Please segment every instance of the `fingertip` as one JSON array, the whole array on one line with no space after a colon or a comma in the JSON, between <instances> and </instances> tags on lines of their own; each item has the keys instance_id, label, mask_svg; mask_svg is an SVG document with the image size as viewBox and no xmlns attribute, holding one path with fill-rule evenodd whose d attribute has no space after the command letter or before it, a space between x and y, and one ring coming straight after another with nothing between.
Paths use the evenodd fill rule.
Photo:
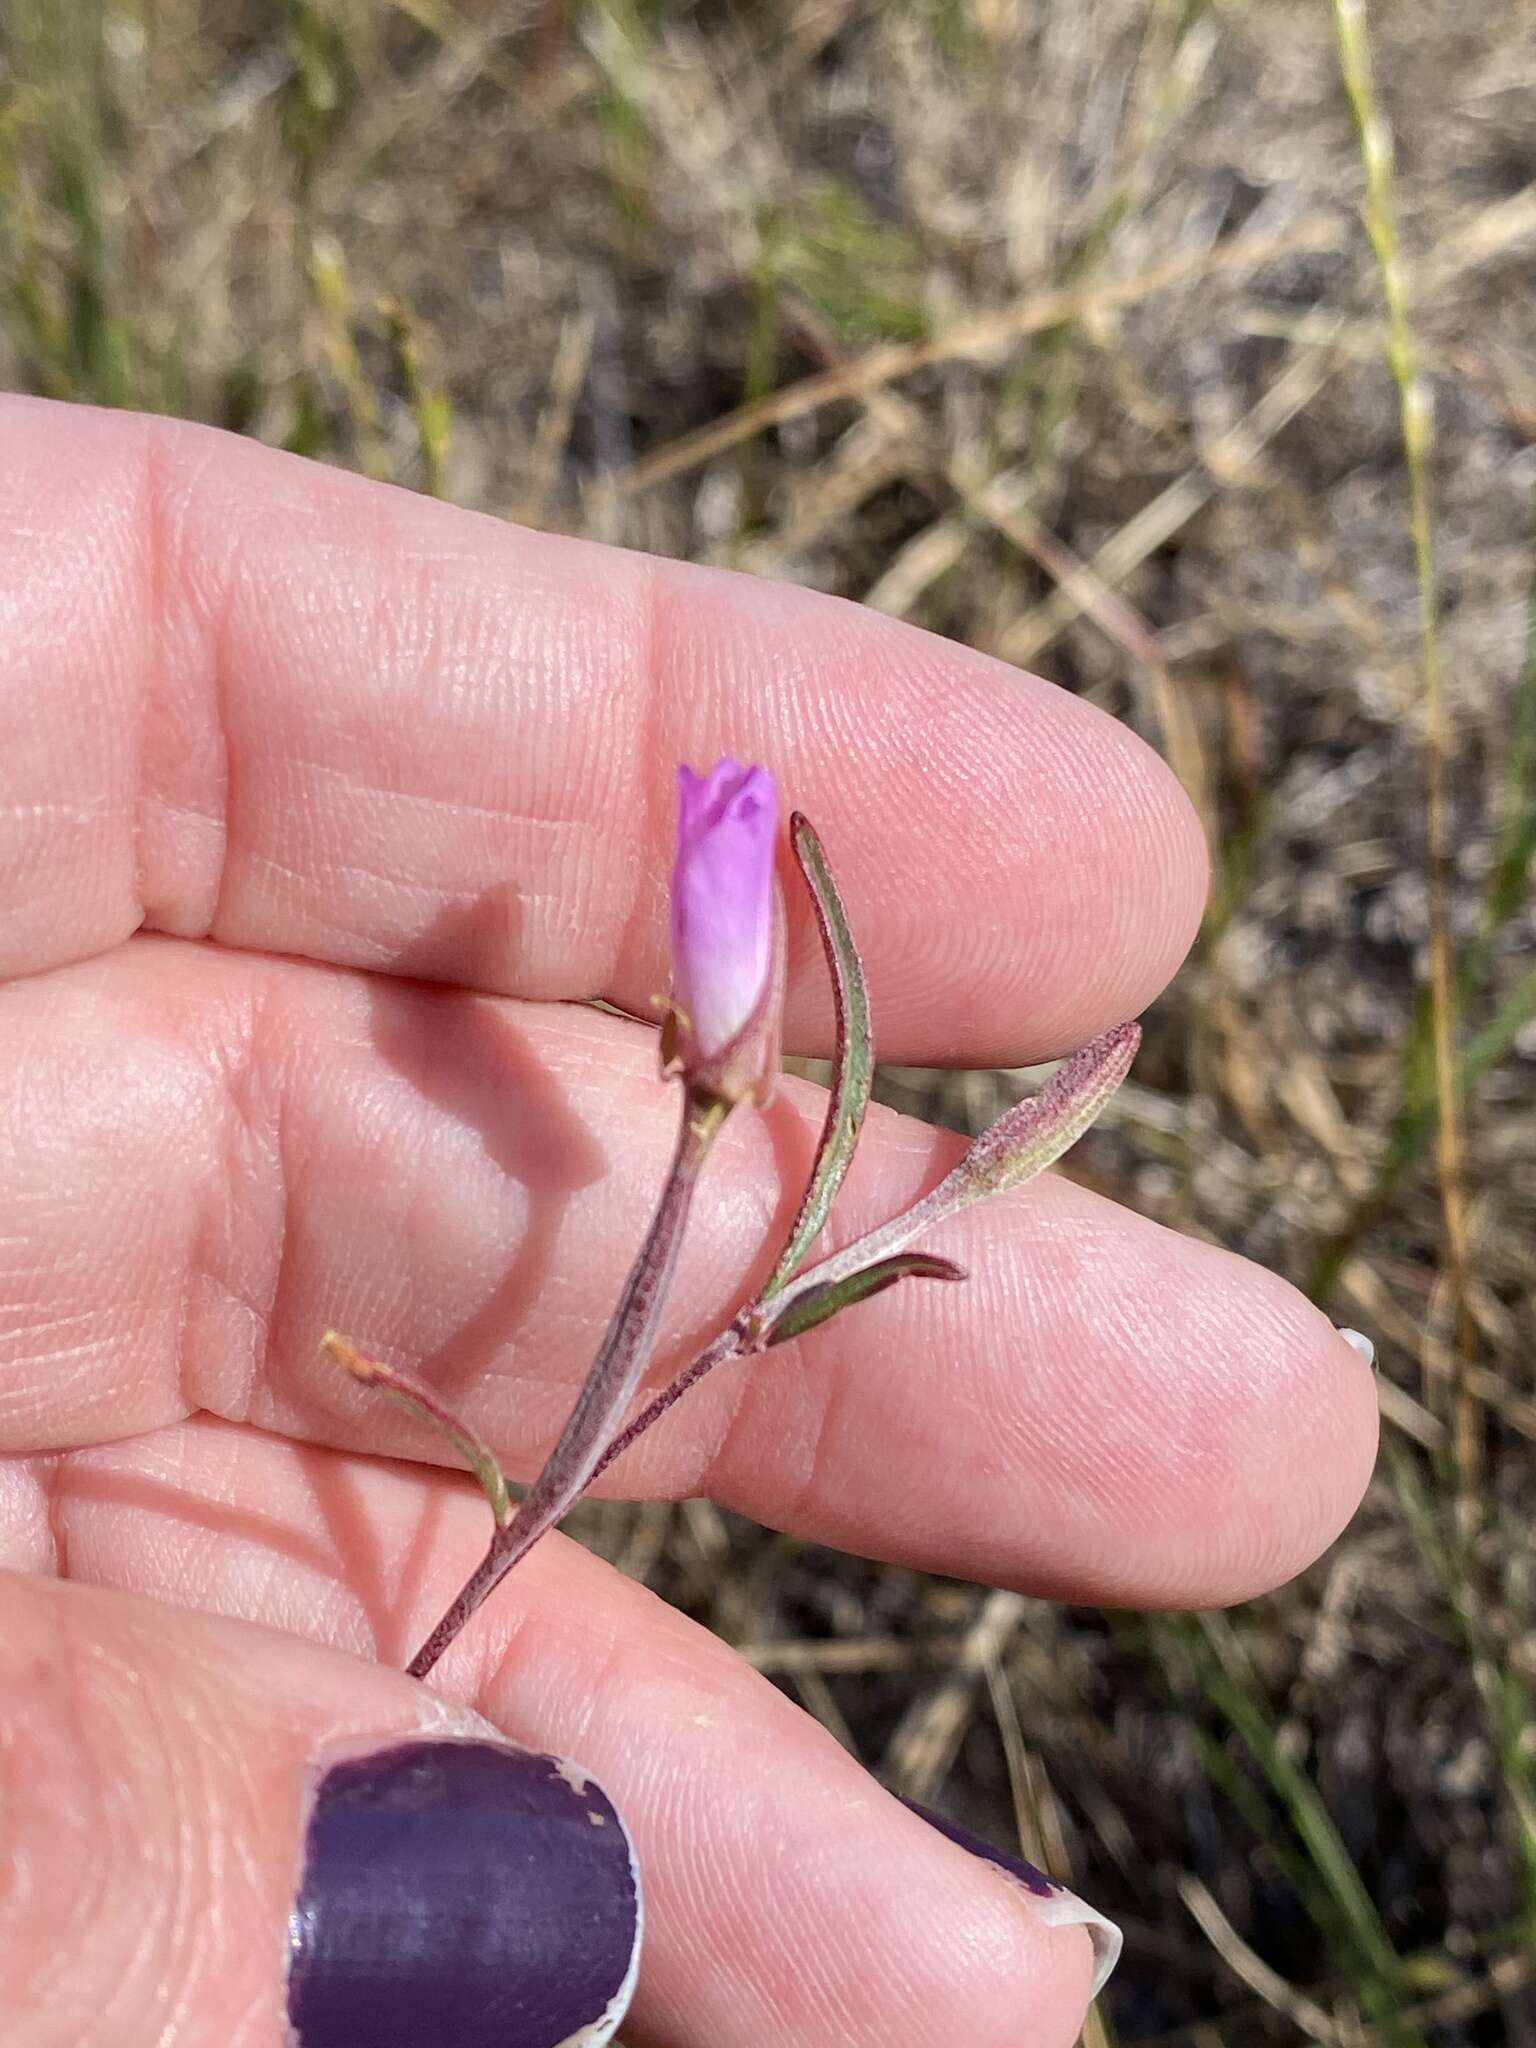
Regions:
<instances>
[{"instance_id":1,"label":"fingertip","mask_svg":"<svg viewBox=\"0 0 1536 2048\"><path fill-rule=\"evenodd\" d=\"M1187 1245L1187 1256L1204 1271L1185 1274L1186 1299L1191 1308L1189 1385L1166 1474L1168 1497L1181 1505L1168 1519L1175 1556L1166 1588L1142 1587L1157 1603L1193 1608L1231 1605L1270 1592L1307 1568L1335 1542L1356 1512L1374 1469L1380 1421L1372 1366L1298 1290L1280 1276L1214 1247Z\"/></svg>"},{"instance_id":2,"label":"fingertip","mask_svg":"<svg viewBox=\"0 0 1536 2048\"><path fill-rule=\"evenodd\" d=\"M1123 1948L1123 1933L1118 1924L1042 1869L1017 1854L998 1848L961 1824L914 1799L902 1795L902 1803L948 1840L998 1874L1035 1922L1053 1929L1083 1928L1094 1962L1088 1995L1097 1996L1112 1976Z\"/></svg>"},{"instance_id":3,"label":"fingertip","mask_svg":"<svg viewBox=\"0 0 1536 2048\"><path fill-rule=\"evenodd\" d=\"M1257 1271L1251 1291L1258 1365L1244 1446L1245 1464L1237 1481L1252 1502L1254 1541L1234 1548L1226 1583L1213 1588L1225 1605L1268 1592L1304 1571L1338 1539L1358 1509L1374 1469L1379 1435L1379 1412L1374 1375L1368 1362L1299 1291L1275 1274Z\"/></svg>"},{"instance_id":4,"label":"fingertip","mask_svg":"<svg viewBox=\"0 0 1536 2048\"><path fill-rule=\"evenodd\" d=\"M1353 1520L1373 1476L1379 1451L1380 1411L1373 1346L1363 1351L1350 1333L1338 1329L1295 1289L1289 1289L1303 1325L1299 1340L1306 1348L1308 1389L1318 1405L1312 1428L1320 1479L1313 1530L1305 1534L1285 1576L1292 1577L1335 1542Z\"/></svg>"},{"instance_id":5,"label":"fingertip","mask_svg":"<svg viewBox=\"0 0 1536 2048\"><path fill-rule=\"evenodd\" d=\"M1008 1916L1015 1950L1013 1967L995 1971L997 2048L1010 2048L1022 2038L1044 2048L1070 2048L1078 2041L1090 2004L1108 1980L1120 1952L1120 1930L1075 1895L1028 1864L913 1800L899 1801L926 1832L925 1854L937 1856L955 1884ZM952 1922L959 1935L966 1923L958 1914ZM989 2030L975 2037L991 2042Z\"/></svg>"},{"instance_id":6,"label":"fingertip","mask_svg":"<svg viewBox=\"0 0 1536 2048\"><path fill-rule=\"evenodd\" d=\"M1046 772L1057 785L1072 828L1052 863L1047 903L1049 956L1060 964L1046 979L1047 993L1062 998L1055 1008L1042 1004L1030 1016L1031 1031L1050 1053L1066 1051L1146 1008L1172 980L1197 938L1209 895L1211 864L1205 828L1183 784L1159 751L1128 724L1033 673L1007 671L1022 718L1051 719L1056 758Z\"/></svg>"}]
</instances>

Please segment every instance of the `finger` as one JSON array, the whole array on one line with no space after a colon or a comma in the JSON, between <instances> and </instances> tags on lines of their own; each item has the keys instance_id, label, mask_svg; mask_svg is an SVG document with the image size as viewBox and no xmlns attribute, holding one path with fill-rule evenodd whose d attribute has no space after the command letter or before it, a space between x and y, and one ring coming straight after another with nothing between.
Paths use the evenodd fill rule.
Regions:
<instances>
[{"instance_id":1,"label":"finger","mask_svg":"<svg viewBox=\"0 0 1536 2048\"><path fill-rule=\"evenodd\" d=\"M677 1105L655 1074L652 1036L622 1021L141 939L116 955L0 992L1 1299L5 1304L0 1450L46 1450L155 1427L200 1408L313 1441L439 1457L436 1439L343 1381L318 1350L325 1327L420 1370L525 1477L559 1430L660 1188ZM665 1420L615 1474L623 1489L712 1495L759 1518L850 1549L1087 1599L1200 1605L1246 1597L1307 1563L1349 1516L1370 1471L1376 1410L1370 1370L1306 1302L1275 1278L1053 1178L945 1224L933 1247L968 1268L964 1286L911 1282L757 1361L724 1369ZM793 1088L770 1117L735 1117L706 1173L663 1343L676 1359L712 1336L772 1258L798 1198L822 1110L815 1091ZM872 1118L837 1216L845 1238L902 1209L954 1158L955 1138L885 1113Z\"/></svg>"},{"instance_id":2,"label":"finger","mask_svg":"<svg viewBox=\"0 0 1536 2048\"><path fill-rule=\"evenodd\" d=\"M1044 1925L1025 1896L901 1809L818 1727L702 1631L563 1540L544 1547L442 1677L516 1743L568 1756L596 1775L632 1834L645 1891L646 1935L634 2008L623 2034L637 2048L870 2048L893 2039L934 2048L958 2036L980 2048L1071 2043L1083 2016L1092 1964L1082 1929ZM21 2033L23 2046L94 2038L119 2048L272 2041L284 1921L293 1892L303 1790L317 1754L368 1735L388 1741L450 1711L398 1676L290 1639L112 1595L13 1579L0 1656L22 1672L42 1653L89 1678L68 1696L33 1686L25 1715L28 1800L19 1831L33 1875L27 1918L11 1938L49 1955L46 1985L68 1984L84 2010L118 1983L109 2032ZM115 1587L184 1567L177 1594L250 1618L288 1614L306 1634L368 1635L366 1600L387 1608L403 1577L417 1602L442 1597L453 1556L485 1528L450 1481L323 1459L253 1435L191 1424L169 1442L98 1453L61 1481L57 1504L79 1573ZM174 1501L177 1471L213 1492L185 1505L216 1527L218 1542L181 1544ZM337 1546L367 1565L349 1584L335 1561ZM93 1870L88 1915L75 1904L82 1866Z\"/></svg>"},{"instance_id":3,"label":"finger","mask_svg":"<svg viewBox=\"0 0 1536 2048\"><path fill-rule=\"evenodd\" d=\"M1123 727L1047 684L885 618L805 592L514 529L199 427L0 399L0 598L8 623L8 681L0 701L0 873L8 883L0 972L27 972L104 950L140 926L540 997L605 995L637 1011L666 987L663 930L675 763L728 752L763 760L821 829L858 915L887 1057L998 1060L1062 1046L1139 1010L1172 973L1193 935L1204 893L1204 849L1194 817L1164 765ZM791 1026L809 1045L831 1015L819 979L799 973ZM816 952L801 908L795 966Z\"/></svg>"},{"instance_id":4,"label":"finger","mask_svg":"<svg viewBox=\"0 0 1536 2048\"><path fill-rule=\"evenodd\" d=\"M266 1633L40 1579L0 1577L0 1667L6 1690L6 1901L0 1916L0 2018L13 2048L187 2048L217 2040L234 2048L337 2048L366 2039L372 2048L415 2048L429 2013L462 2048L499 2048L513 2032L531 2048L554 2048L563 2019L603 2023L632 1982L637 1909L633 1855L611 1802L554 1758L518 1757L486 1724L389 1673ZM592 1955L593 1889L608 1909ZM367 1866L347 1850L362 1832L376 1857ZM570 1911L551 1910L562 1891L576 1893ZM494 1885L498 1917L482 1906Z\"/></svg>"}]
</instances>

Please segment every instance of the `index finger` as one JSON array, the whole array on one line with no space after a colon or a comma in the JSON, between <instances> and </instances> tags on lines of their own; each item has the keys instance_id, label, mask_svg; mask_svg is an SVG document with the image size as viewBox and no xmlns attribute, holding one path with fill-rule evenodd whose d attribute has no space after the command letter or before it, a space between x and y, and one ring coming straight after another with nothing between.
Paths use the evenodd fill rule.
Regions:
<instances>
[{"instance_id":1,"label":"index finger","mask_svg":"<svg viewBox=\"0 0 1536 2048\"><path fill-rule=\"evenodd\" d=\"M8 678L0 688L0 974L29 973L108 949L140 926L530 997L603 997L637 1011L666 986L664 939L674 763L729 752L763 761L818 824L858 915L884 1053L900 1060L1014 1061L1057 1050L1145 1006L1178 964L1200 917L1206 859L1196 818L1153 751L1091 705L983 656L832 598L506 525L190 424L5 398L0 406L0 615L8 618ZM803 928L792 954L791 1042L823 1046L830 1012Z\"/></svg>"}]
</instances>

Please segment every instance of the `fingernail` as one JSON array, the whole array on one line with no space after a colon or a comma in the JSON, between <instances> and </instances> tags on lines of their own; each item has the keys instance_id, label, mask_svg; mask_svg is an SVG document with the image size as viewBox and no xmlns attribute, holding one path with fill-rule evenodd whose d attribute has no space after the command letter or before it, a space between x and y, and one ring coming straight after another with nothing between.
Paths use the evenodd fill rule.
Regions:
<instances>
[{"instance_id":1,"label":"fingernail","mask_svg":"<svg viewBox=\"0 0 1536 2048\"><path fill-rule=\"evenodd\" d=\"M1095 1966L1091 1995L1096 1997L1106 1984L1119 1959L1123 1944L1123 1931L1099 1911L1022 1858L996 1848L957 1823L914 1800L903 1798L902 1803L955 1844L995 1867L1011 1883L1040 1923L1050 1926L1083 1925L1087 1930L1094 1950Z\"/></svg>"},{"instance_id":2,"label":"fingernail","mask_svg":"<svg viewBox=\"0 0 1536 2048\"><path fill-rule=\"evenodd\" d=\"M1365 1359L1373 1367L1376 1362L1376 1349L1372 1340L1364 1334L1351 1328L1336 1325L1339 1336Z\"/></svg>"},{"instance_id":3,"label":"fingernail","mask_svg":"<svg viewBox=\"0 0 1536 2048\"><path fill-rule=\"evenodd\" d=\"M597 2048L611 2039L628 2006L638 1963L642 1918L638 1874L629 1837L612 1803L594 1781L566 1761L484 1740L421 1739L333 1758L320 1768L305 1832L301 1877L289 1924L287 2008L292 2048L419 2048L428 2041L457 2048Z\"/></svg>"}]
</instances>

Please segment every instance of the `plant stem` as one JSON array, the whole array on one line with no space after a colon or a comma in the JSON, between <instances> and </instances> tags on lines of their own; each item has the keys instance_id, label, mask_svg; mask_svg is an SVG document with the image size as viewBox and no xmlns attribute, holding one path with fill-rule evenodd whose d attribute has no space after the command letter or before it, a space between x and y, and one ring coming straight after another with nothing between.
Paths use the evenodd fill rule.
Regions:
<instances>
[{"instance_id":1,"label":"plant stem","mask_svg":"<svg viewBox=\"0 0 1536 2048\"><path fill-rule=\"evenodd\" d=\"M1135 1025L1121 1025L1102 1035L1066 1061L1036 1096L1016 1105L976 1140L941 1183L910 1210L807 1268L782 1258L766 1288L611 1441L593 1471L601 1473L717 1365L768 1349L781 1322L809 1299L899 1255L919 1235L993 1189L1022 1184L1060 1156L1091 1121L1128 1068L1141 1034ZM838 1142L838 1120L828 1117L811 1197L801 1211L802 1219L815 1196L827 1151ZM926 1277L961 1277L948 1260L920 1261ZM802 1255L818 1230L803 1236L798 1222L790 1246ZM853 1051L852 1041L844 1034L840 1016L839 1045ZM851 1127L855 1138L863 1106L858 1107ZM832 1183L833 1193L843 1174L839 1166Z\"/></svg>"},{"instance_id":2,"label":"plant stem","mask_svg":"<svg viewBox=\"0 0 1536 2048\"><path fill-rule=\"evenodd\" d=\"M659 1393L635 1417L607 1446L594 1469L594 1478L599 1475L672 1407L678 1400L717 1366L747 1352L749 1346L739 1317L703 1352L699 1354Z\"/></svg>"},{"instance_id":3,"label":"plant stem","mask_svg":"<svg viewBox=\"0 0 1536 2048\"><path fill-rule=\"evenodd\" d=\"M731 1105L724 1100L690 1090L685 1095L677 1144L658 1208L571 1415L543 1469L509 1523L497 1528L484 1558L408 1666L409 1674L421 1678L429 1672L495 1586L573 1505L603 1463L615 1429L649 1363L701 1167Z\"/></svg>"}]
</instances>

